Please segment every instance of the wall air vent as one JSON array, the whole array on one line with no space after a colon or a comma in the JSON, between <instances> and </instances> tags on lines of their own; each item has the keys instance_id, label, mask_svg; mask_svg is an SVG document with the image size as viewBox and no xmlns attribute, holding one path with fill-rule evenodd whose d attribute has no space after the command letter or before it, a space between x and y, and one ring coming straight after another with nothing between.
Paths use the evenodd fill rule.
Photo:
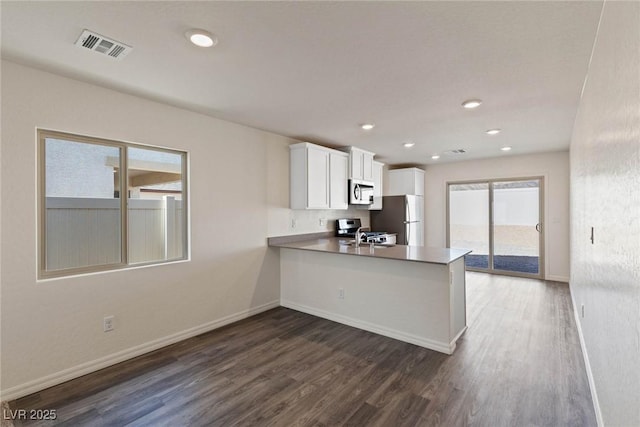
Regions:
<instances>
[{"instance_id":1,"label":"wall air vent","mask_svg":"<svg viewBox=\"0 0 640 427\"><path fill-rule=\"evenodd\" d=\"M75 43L75 45L106 55L112 58L120 60L124 58L133 48L125 44L103 36L91 31L85 29Z\"/></svg>"},{"instance_id":2,"label":"wall air vent","mask_svg":"<svg viewBox=\"0 0 640 427\"><path fill-rule=\"evenodd\" d=\"M455 150L450 150L445 152L445 154L451 154L455 155L464 154L466 153L466 150L462 149L453 149Z\"/></svg>"}]
</instances>

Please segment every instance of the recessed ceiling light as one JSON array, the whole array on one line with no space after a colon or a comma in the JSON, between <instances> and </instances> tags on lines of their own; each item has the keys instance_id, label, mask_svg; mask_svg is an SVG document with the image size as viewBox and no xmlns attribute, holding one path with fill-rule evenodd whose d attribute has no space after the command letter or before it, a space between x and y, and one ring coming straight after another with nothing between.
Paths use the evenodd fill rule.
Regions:
<instances>
[{"instance_id":1,"label":"recessed ceiling light","mask_svg":"<svg viewBox=\"0 0 640 427\"><path fill-rule=\"evenodd\" d=\"M510 146L504 146L506 147L502 147L501 150L504 151L509 151L513 148Z\"/></svg>"},{"instance_id":2,"label":"recessed ceiling light","mask_svg":"<svg viewBox=\"0 0 640 427\"><path fill-rule=\"evenodd\" d=\"M432 154L431 159L436 160L440 158L440 156L438 155L433 155Z\"/></svg>"},{"instance_id":3,"label":"recessed ceiling light","mask_svg":"<svg viewBox=\"0 0 640 427\"><path fill-rule=\"evenodd\" d=\"M199 29L192 29L185 33L186 37L195 45L201 47L211 47L216 45L218 41L217 37L205 30Z\"/></svg>"},{"instance_id":4,"label":"recessed ceiling light","mask_svg":"<svg viewBox=\"0 0 640 427\"><path fill-rule=\"evenodd\" d=\"M489 135L495 135L501 132L501 129L495 128L497 129L490 129L485 132Z\"/></svg>"},{"instance_id":5,"label":"recessed ceiling light","mask_svg":"<svg viewBox=\"0 0 640 427\"><path fill-rule=\"evenodd\" d=\"M406 142L402 145L406 148L410 148L414 146L416 144L413 142Z\"/></svg>"},{"instance_id":6,"label":"recessed ceiling light","mask_svg":"<svg viewBox=\"0 0 640 427\"><path fill-rule=\"evenodd\" d=\"M374 128L375 126L375 124L369 123L364 123L366 124L362 124L361 127L364 130L370 130Z\"/></svg>"},{"instance_id":7,"label":"recessed ceiling light","mask_svg":"<svg viewBox=\"0 0 640 427\"><path fill-rule=\"evenodd\" d=\"M478 99L469 99L471 100L467 100L462 103L462 106L467 109L472 109L476 108L482 104L482 100Z\"/></svg>"}]
</instances>

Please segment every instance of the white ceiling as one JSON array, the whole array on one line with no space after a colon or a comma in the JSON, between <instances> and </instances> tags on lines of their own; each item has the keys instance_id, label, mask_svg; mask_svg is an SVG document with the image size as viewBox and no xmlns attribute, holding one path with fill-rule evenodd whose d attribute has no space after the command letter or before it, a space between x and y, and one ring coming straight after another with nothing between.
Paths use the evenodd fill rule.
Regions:
<instances>
[{"instance_id":1,"label":"white ceiling","mask_svg":"<svg viewBox=\"0 0 640 427\"><path fill-rule=\"evenodd\" d=\"M353 145L379 153L377 157L390 164L431 163L430 155L464 147L468 154L442 157L438 162L567 149L603 2L244 2L1 2L2 57L51 71L302 140L339 146ZM73 45L84 28L133 46L134 50L121 62ZM220 41L214 49L196 48L183 35L190 28L204 28L216 34ZM476 110L463 110L461 101L479 97L485 102ZM503 133L489 137L484 130L502 127ZM368 121L377 125L367 133L358 127ZM401 145L409 139L417 144L410 151ZM505 144L514 147L507 155L498 149Z\"/></svg>"}]
</instances>

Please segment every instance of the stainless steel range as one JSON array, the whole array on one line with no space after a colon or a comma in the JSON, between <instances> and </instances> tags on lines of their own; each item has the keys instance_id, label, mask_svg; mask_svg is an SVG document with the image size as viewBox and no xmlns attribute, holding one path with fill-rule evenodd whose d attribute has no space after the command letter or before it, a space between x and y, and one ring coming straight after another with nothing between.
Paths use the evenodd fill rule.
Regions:
<instances>
[{"instance_id":1,"label":"stainless steel range","mask_svg":"<svg viewBox=\"0 0 640 427\"><path fill-rule=\"evenodd\" d=\"M345 219L336 219L336 237L355 238L357 230L362 227L360 218L345 218ZM367 243L371 243L383 245L396 245L396 234L392 234L382 231L361 231L361 241Z\"/></svg>"}]
</instances>

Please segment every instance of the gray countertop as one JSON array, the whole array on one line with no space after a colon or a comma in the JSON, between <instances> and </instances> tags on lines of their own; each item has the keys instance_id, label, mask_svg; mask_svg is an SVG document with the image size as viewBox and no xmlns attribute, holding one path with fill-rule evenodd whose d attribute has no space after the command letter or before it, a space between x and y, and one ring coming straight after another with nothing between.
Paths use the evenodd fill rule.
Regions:
<instances>
[{"instance_id":1,"label":"gray countertop","mask_svg":"<svg viewBox=\"0 0 640 427\"><path fill-rule=\"evenodd\" d=\"M398 245L386 247L377 247L372 250L368 244L361 245L359 249L347 243L353 239L342 239L334 237L319 237L314 238L310 236L310 238L305 240L300 239L272 238L269 239L269 246L275 247L332 253L409 261L447 265L471 252L470 250L417 246L412 246Z\"/></svg>"}]
</instances>

